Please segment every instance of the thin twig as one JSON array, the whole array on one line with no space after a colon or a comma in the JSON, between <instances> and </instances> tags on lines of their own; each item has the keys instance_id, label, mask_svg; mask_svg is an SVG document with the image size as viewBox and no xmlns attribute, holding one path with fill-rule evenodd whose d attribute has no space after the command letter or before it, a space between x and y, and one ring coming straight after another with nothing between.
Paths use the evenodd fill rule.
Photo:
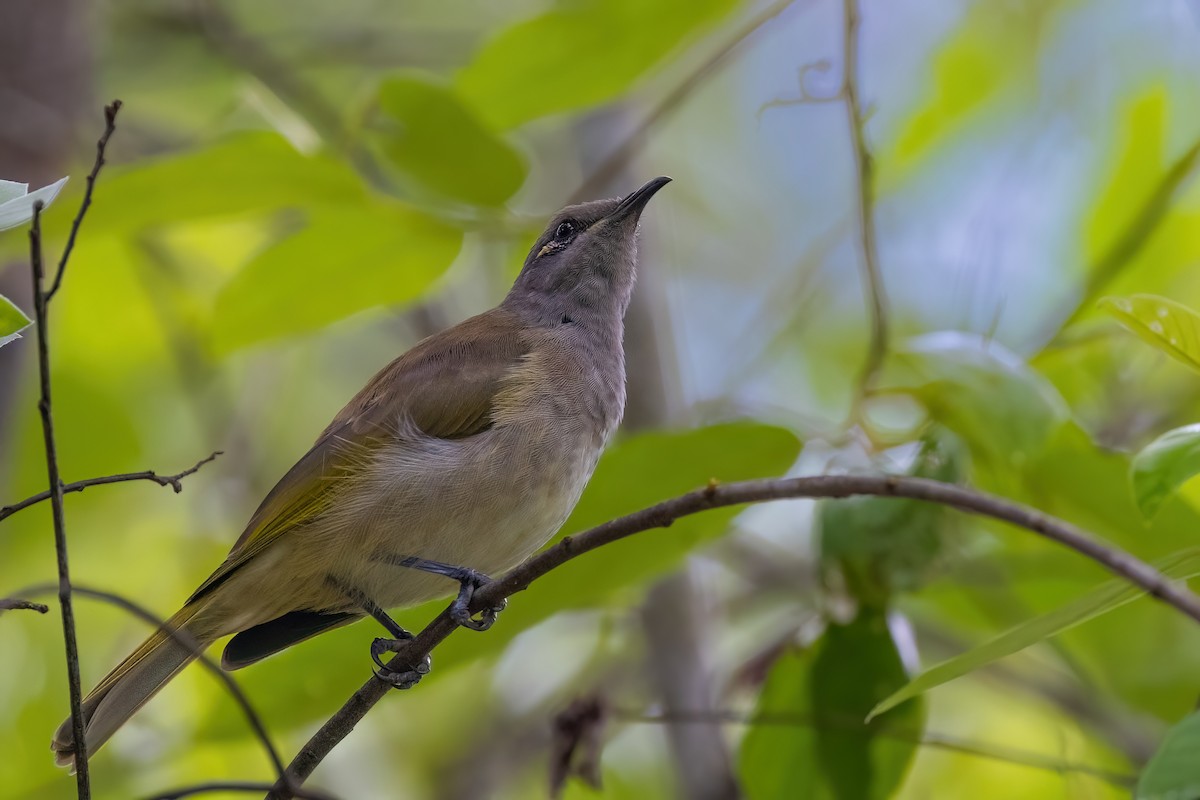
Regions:
<instances>
[{"instance_id":1,"label":"thin twig","mask_svg":"<svg viewBox=\"0 0 1200 800\"><path fill-rule=\"evenodd\" d=\"M262 782L232 781L228 782L209 782L175 789L146 798L146 800L175 800L207 793L220 792L237 792L256 793L269 791L273 788L273 784ZM310 791L304 796L313 800L330 800L330 795Z\"/></svg>"},{"instance_id":2,"label":"thin twig","mask_svg":"<svg viewBox=\"0 0 1200 800\"><path fill-rule=\"evenodd\" d=\"M1100 540L1074 526L1025 505L957 485L908 476L868 475L826 475L711 485L629 515L608 522L577 535L567 537L477 591L470 606L476 611L498 605L502 600L527 588L534 580L582 554L643 531L670 526L676 519L711 509L751 503L798 498L844 498L861 495L922 500L1011 523L1080 553L1200 623L1200 597L1134 556ZM300 784L389 690L389 684L375 677L363 684L345 704L311 738L289 765L288 774ZM458 627L446 609L392 658L398 664L417 664ZM278 786L270 796L279 800L291 796Z\"/></svg>"},{"instance_id":3,"label":"thin twig","mask_svg":"<svg viewBox=\"0 0 1200 800\"><path fill-rule=\"evenodd\" d=\"M42 614L48 613L49 607L45 604L33 602L18 598L0 598L0 611L15 610L32 610Z\"/></svg>"},{"instance_id":4,"label":"thin twig","mask_svg":"<svg viewBox=\"0 0 1200 800\"><path fill-rule=\"evenodd\" d=\"M160 475L154 471L118 474L91 478L63 485L62 494L81 492L90 486L137 481L151 481L163 487L170 486L177 494L182 491L182 479L194 474L201 468L224 453L221 451L216 451L186 470L172 475ZM50 491L44 491L11 505L0 507L0 521L15 513L50 498Z\"/></svg>"},{"instance_id":5,"label":"thin twig","mask_svg":"<svg viewBox=\"0 0 1200 800\"><path fill-rule=\"evenodd\" d=\"M567 202L574 203L592 199L605 189L614 176L628 164L644 139L645 134L677 108L718 68L744 45L753 34L796 2L798 0L776 0L736 30L702 63L662 97L654 107L603 161L591 171L571 194Z\"/></svg>"},{"instance_id":6,"label":"thin twig","mask_svg":"<svg viewBox=\"0 0 1200 800\"><path fill-rule=\"evenodd\" d=\"M1054 759L1035 752L987 744L953 736L882 725L867 725L861 720L795 712L742 712L722 709L718 710L679 711L655 714L644 714L620 710L614 711L614 718L625 722L673 725L684 724L730 724L752 726L806 727L817 729L829 729L910 743L918 746L947 751L1060 774L1071 773L1086 775L1126 789L1136 783L1136 776L1097 767Z\"/></svg>"},{"instance_id":7,"label":"thin twig","mask_svg":"<svg viewBox=\"0 0 1200 800\"><path fill-rule=\"evenodd\" d=\"M71 588L74 594L108 603L125 611L169 635L177 644L186 649L221 683L242 711L256 737L266 753L279 780L288 779L281 757L271 741L262 718L253 707L248 697L232 677L204 653L204 648L187 630L172 627L165 621L141 605L118 594L86 586L76 584ZM39 584L24 588L15 594L30 596L53 593L56 588L50 584ZM298 792L297 797L313 800L326 800L330 796L293 785L293 791ZM0 609L4 608L12 600L0 600Z\"/></svg>"},{"instance_id":8,"label":"thin twig","mask_svg":"<svg viewBox=\"0 0 1200 800\"><path fill-rule=\"evenodd\" d=\"M882 367L888 348L888 322L887 301L879 264L874 217L874 170L873 159L866 143L864 127L865 123L859 95L859 25L858 0L843 0L844 11L843 72L842 96L844 100L853 147L854 164L857 187L856 196L858 231L862 249L861 266L869 313L871 329L867 355L860 372L854 403L855 414L874 384Z\"/></svg>"},{"instance_id":9,"label":"thin twig","mask_svg":"<svg viewBox=\"0 0 1200 800\"><path fill-rule=\"evenodd\" d=\"M105 152L109 139L114 131L116 117L123 103L118 99L105 107L104 112L106 127L97 143L95 163L87 178L83 200L74 220L51 286L46 295L47 302L54 297L60 287L68 260L73 250L79 230L85 215L91 204L95 182L105 162Z\"/></svg>"},{"instance_id":10,"label":"thin twig","mask_svg":"<svg viewBox=\"0 0 1200 800\"><path fill-rule=\"evenodd\" d=\"M79 754L76 773L77 795L79 800L89 800L91 796L89 772L81 711L82 697L78 652L65 528L62 487L52 417L49 343L48 338L48 296L44 288L40 220L43 204L39 201L34 203L30 239L31 264L41 395L38 405L42 422L52 514L58 575L58 588L65 647L70 708L73 722L73 731Z\"/></svg>"}]
</instances>

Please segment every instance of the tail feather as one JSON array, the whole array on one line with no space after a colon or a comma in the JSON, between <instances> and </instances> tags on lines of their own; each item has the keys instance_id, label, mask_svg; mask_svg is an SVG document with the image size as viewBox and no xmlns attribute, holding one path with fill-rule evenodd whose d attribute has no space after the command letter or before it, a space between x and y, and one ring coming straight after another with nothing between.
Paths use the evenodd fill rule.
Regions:
<instances>
[{"instance_id":1,"label":"tail feather","mask_svg":"<svg viewBox=\"0 0 1200 800\"><path fill-rule=\"evenodd\" d=\"M185 632L203 651L215 638L206 636L195 623L201 604L186 606L167 622L166 629L158 630L106 676L83 700L81 707L88 755L93 754L139 709L147 702L172 678L196 657L195 652L167 631L172 630ZM69 716L55 732L51 745L57 765L74 767L76 754L72 720Z\"/></svg>"}]
</instances>

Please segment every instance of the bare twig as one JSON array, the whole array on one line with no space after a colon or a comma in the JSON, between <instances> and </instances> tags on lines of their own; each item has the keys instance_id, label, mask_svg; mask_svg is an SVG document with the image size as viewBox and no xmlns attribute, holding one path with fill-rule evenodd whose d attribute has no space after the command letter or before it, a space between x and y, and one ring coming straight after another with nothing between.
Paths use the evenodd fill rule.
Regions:
<instances>
[{"instance_id":1,"label":"bare twig","mask_svg":"<svg viewBox=\"0 0 1200 800\"><path fill-rule=\"evenodd\" d=\"M137 481L151 481L163 487L170 486L177 494L182 491L182 479L194 474L205 465L222 455L222 451L216 451L189 468L173 475L160 475L154 471L147 471L110 475L87 479L62 485L62 494L81 492L90 486ZM0 507L0 520L38 503L50 499L51 493L47 490L10 505Z\"/></svg>"},{"instance_id":2,"label":"bare twig","mask_svg":"<svg viewBox=\"0 0 1200 800\"><path fill-rule=\"evenodd\" d=\"M80 757L76 773L77 795L80 800L87 800L91 797L90 782L81 711L82 695L76 634L65 529L63 497L52 418L50 368L47 315L49 298L44 288L40 220L43 204L39 201L34 203L30 239L32 281L41 393L39 408L43 429L58 574L58 590L65 647L70 708L73 721L73 730Z\"/></svg>"},{"instance_id":3,"label":"bare twig","mask_svg":"<svg viewBox=\"0 0 1200 800\"><path fill-rule=\"evenodd\" d=\"M796 712L743 712L721 709L648 714L619 710L613 712L614 719L625 722L673 725L712 724L730 724L752 726L805 727L836 730L909 743L919 746L1061 774L1072 773L1086 775L1120 787L1131 787L1136 781L1136 776L1107 769L1050 758L1035 752L978 742L958 737L890 726L882 724L867 726L862 720Z\"/></svg>"},{"instance_id":4,"label":"bare twig","mask_svg":"<svg viewBox=\"0 0 1200 800\"><path fill-rule=\"evenodd\" d=\"M498 605L500 601L527 588L535 580L577 556L640 532L670 526L676 519L707 510L749 503L801 498L844 498L859 495L914 499L940 504L969 513L1012 523L1083 555L1200 623L1200 597L1171 580L1135 556L1103 542L1071 524L1015 502L964 487L917 477L878 475L826 475L711 485L603 524L581 534L565 538L477 591L471 604L473 611ZM375 677L363 684L345 704L314 734L289 765L288 773L300 784L388 691L390 685ZM392 658L399 664L416 664L458 628L446 609ZM290 796L284 788L277 786L270 796L278 800Z\"/></svg>"},{"instance_id":5,"label":"bare twig","mask_svg":"<svg viewBox=\"0 0 1200 800\"><path fill-rule=\"evenodd\" d=\"M887 302L879 264L874 217L874 169L873 160L865 140L864 120L859 93L859 25L858 0L843 0L844 11L843 74L842 94L845 104L852 141L857 189L856 195L858 231L862 249L861 264L870 317L871 331L867 355L861 370L854 402L855 412L874 384L882 367L888 348L888 323Z\"/></svg>"},{"instance_id":6,"label":"bare twig","mask_svg":"<svg viewBox=\"0 0 1200 800\"><path fill-rule=\"evenodd\" d=\"M181 798L190 797L207 793L222 792L235 792L256 793L269 791L273 788L271 783L257 782L233 781L229 782L210 782L184 787L153 795L145 800L177 800ZM332 796L322 793L310 792L303 796L316 800L327 800Z\"/></svg>"},{"instance_id":7,"label":"bare twig","mask_svg":"<svg viewBox=\"0 0 1200 800\"><path fill-rule=\"evenodd\" d=\"M74 594L105 602L121 609L168 634L177 644L186 649L221 683L242 711L256 737L266 753L279 780L288 780L282 760L271 741L264 723L237 682L215 662L205 655L203 646L186 630L172 627L165 621L144 607L118 594L90 587L75 584L71 589ZM56 587L49 584L38 584L21 589L17 594L31 596L53 593ZM326 800L328 795L310 790L304 790L295 784L292 789L297 797L313 800ZM12 600L0 600L0 608L4 608ZM187 796L183 794L169 794L161 797Z\"/></svg>"},{"instance_id":8,"label":"bare twig","mask_svg":"<svg viewBox=\"0 0 1200 800\"><path fill-rule=\"evenodd\" d=\"M95 163L87 178L83 200L74 220L51 286L46 295L47 302L54 297L60 287L68 260L73 250L77 236L85 215L90 206L95 182L105 162L105 151L109 140L115 129L115 119L123 103L119 100L115 100L104 109L106 127L97 143Z\"/></svg>"},{"instance_id":9,"label":"bare twig","mask_svg":"<svg viewBox=\"0 0 1200 800\"><path fill-rule=\"evenodd\" d=\"M0 611L15 610L32 610L42 614L48 613L49 608L46 604L32 602L18 598L0 598Z\"/></svg>"}]
</instances>

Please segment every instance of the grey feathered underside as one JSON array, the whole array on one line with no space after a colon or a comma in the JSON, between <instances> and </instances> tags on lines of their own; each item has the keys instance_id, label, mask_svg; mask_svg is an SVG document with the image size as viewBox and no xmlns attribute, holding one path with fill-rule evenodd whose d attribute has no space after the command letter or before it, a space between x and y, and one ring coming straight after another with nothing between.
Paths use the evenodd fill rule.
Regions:
<instances>
[{"instance_id":1,"label":"grey feathered underside","mask_svg":"<svg viewBox=\"0 0 1200 800\"><path fill-rule=\"evenodd\" d=\"M225 647L222 658L222 668L233 670L250 665L266 657L327 630L360 618L361 614L338 612L293 611L275 619L258 625L236 634Z\"/></svg>"}]
</instances>

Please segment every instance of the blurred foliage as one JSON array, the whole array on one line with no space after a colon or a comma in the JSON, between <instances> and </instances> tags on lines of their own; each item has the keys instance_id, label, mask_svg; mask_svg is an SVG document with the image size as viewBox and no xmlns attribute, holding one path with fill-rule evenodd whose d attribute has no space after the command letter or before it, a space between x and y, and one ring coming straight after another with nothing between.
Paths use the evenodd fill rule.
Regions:
<instances>
[{"instance_id":1,"label":"blurred foliage","mask_svg":"<svg viewBox=\"0 0 1200 800\"><path fill-rule=\"evenodd\" d=\"M857 190L844 107L838 102L794 102L797 71L815 96L837 95L844 4L658 0L525 0L451 7L438 1L131 0L87 9L95 96L125 100L105 170L53 312L55 419L65 480L151 468L171 473L220 448L227 455L187 479L181 496L146 483L93 488L66 501L75 580L124 593L166 616L220 560L260 499L350 395L383 364L427 334L497 303L545 217L581 190L616 195L659 173L676 179L648 211L628 343L631 398L664 397L621 432L562 533L569 534L715 481L826 471L885 471L934 477L1005 495L1076 524L1184 581L1196 578L1200 504L1193 431L1200 413L1196 317L1199 304L1200 20L1191 5L1072 0L861 2L860 68L892 347L883 377L860 405L855 386L870 327L858 274ZM735 776L749 798L1127 797L1138 775L1138 797L1195 797L1200 778L1196 721L1200 636L1192 622L1040 537L910 500L860 499L704 512L589 554L532 585L485 635L458 633L434 652L434 671L416 691L388 698L320 767L313 780L341 797L522 798L545 796L557 714L579 696L602 696L613 710L600 756L601 792L571 782L563 797L656 798L680 793L690 722L647 722L666 702L645 661L656 651L640 622L649 587L676 569L690 570L709 700ZM207 779L269 779L269 764L232 703L209 677L189 669L152 702L94 760L95 797L124 800ZM72 798L73 783L51 765L44 741L67 710L60 627L53 617L17 611L0 617L0 798ZM370 622L321 636L236 674L288 755L369 675ZM9 340L24 320L0 299L0 499L8 503L45 489L31 337ZM70 172L66 187L0 183L4 291L22 309L30 199L64 192L43 219L48 254L59 252L82 194L98 113L52 175L0 175L38 185ZM6 593L55 575L47 507L37 506L0 522L0 581ZM121 612L81 600L78 609L84 683L92 684L146 634ZM399 612L403 624L419 629L444 602Z\"/></svg>"}]
</instances>

